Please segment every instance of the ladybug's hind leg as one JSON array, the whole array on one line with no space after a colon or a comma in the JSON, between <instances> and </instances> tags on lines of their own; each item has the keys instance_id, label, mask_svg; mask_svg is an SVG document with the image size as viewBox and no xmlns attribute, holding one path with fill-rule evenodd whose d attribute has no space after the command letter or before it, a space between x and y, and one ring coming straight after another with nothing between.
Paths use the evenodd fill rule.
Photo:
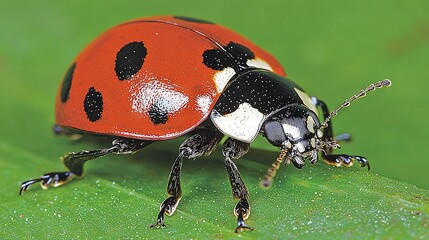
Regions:
<instances>
[{"instance_id":1,"label":"ladybug's hind leg","mask_svg":"<svg viewBox=\"0 0 429 240\"><path fill-rule=\"evenodd\" d=\"M340 166L344 166L351 167L355 161L359 162L361 167L367 167L370 171L370 166L368 161L365 157L361 156L350 155L344 154L332 154L333 148L329 147L327 144L322 152L322 156L325 162L330 165L339 167ZM341 141L347 141L347 142L351 141L351 135L346 133L347 134L341 134L334 137L332 125L332 121L329 121L327 127L323 129L323 136L321 140L324 142ZM323 113L324 119L327 119L330 113L326 104L322 101L314 97L312 99L316 105L316 106L321 108Z\"/></svg>"},{"instance_id":2,"label":"ladybug's hind leg","mask_svg":"<svg viewBox=\"0 0 429 240\"><path fill-rule=\"evenodd\" d=\"M183 158L186 157L190 159L194 159L202 156L206 156L210 154L216 147L222 138L222 134L216 130L212 129L204 129L200 130L190 137L183 142L179 148L179 154L173 164L169 177L167 187L167 192L169 197L164 200L160 206L160 210L157 219L155 223L149 226L150 228L157 227L165 227L164 220L164 214L171 216L175 211L180 201L182 192L181 188L180 179L180 175L182 163Z\"/></svg>"},{"instance_id":3,"label":"ladybug's hind leg","mask_svg":"<svg viewBox=\"0 0 429 240\"><path fill-rule=\"evenodd\" d=\"M46 189L50 186L58 187L70 181L77 176L78 177L83 176L83 166L86 161L95 159L110 153L123 154L130 154L135 152L141 149L151 143L151 142L132 139L117 139L112 142L112 147L108 148L92 150L83 150L79 152L72 152L62 157L62 159L65 165L70 171L62 172L53 172L45 174L42 177L26 181L21 184L20 195L22 195L29 187L35 183L40 182L42 187L42 188Z\"/></svg>"},{"instance_id":4,"label":"ladybug's hind leg","mask_svg":"<svg viewBox=\"0 0 429 240\"><path fill-rule=\"evenodd\" d=\"M229 178L232 190L233 197L239 200L234 209L234 214L237 218L237 226L235 230L236 234L239 230L246 229L252 230L254 229L246 225L244 221L250 216L250 205L248 201L249 195L248 191L241 177L237 167L231 159L237 159L241 157L247 153L250 147L250 143L246 143L230 138L225 141L222 152L225 158L225 166L228 173Z\"/></svg>"}]
</instances>

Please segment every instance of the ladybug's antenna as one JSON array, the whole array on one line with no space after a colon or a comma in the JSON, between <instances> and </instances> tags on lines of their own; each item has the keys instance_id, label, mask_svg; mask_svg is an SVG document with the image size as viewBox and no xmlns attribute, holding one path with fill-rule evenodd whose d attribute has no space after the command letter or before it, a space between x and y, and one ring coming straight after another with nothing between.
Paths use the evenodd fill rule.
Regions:
<instances>
[{"instance_id":1,"label":"ladybug's antenna","mask_svg":"<svg viewBox=\"0 0 429 240\"><path fill-rule=\"evenodd\" d=\"M264 178L261 182L261 186L265 188L267 188L270 186L277 171L280 167L281 163L283 162L286 155L286 151L288 151L284 148L282 148L280 153L276 160L268 170L268 171Z\"/></svg>"},{"instance_id":2,"label":"ladybug's antenna","mask_svg":"<svg viewBox=\"0 0 429 240\"><path fill-rule=\"evenodd\" d=\"M343 102L339 107L330 113L330 114L321 125L321 129L325 128L328 126L328 122L335 116L336 116L339 111L347 107L354 101L360 98L365 97L368 92L375 90L378 88L388 87L391 86L391 82L388 78L378 82L370 85L364 89L360 90L359 92Z\"/></svg>"}]
</instances>

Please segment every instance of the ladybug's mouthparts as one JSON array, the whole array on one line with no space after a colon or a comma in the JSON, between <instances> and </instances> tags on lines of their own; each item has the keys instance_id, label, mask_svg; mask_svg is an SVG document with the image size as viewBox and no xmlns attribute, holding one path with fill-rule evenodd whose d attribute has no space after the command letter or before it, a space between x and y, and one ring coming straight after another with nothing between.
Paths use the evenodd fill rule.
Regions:
<instances>
[{"instance_id":1,"label":"ladybug's mouthparts","mask_svg":"<svg viewBox=\"0 0 429 240\"><path fill-rule=\"evenodd\" d=\"M283 147L281 147L281 151L279 155L271 166L268 170L266 175L260 183L263 188L267 188L271 186L272 183L277 171L280 167L283 162L287 166L292 162L295 167L300 168L304 165L304 160L309 159L312 164L317 162L319 148L306 151L302 153L292 149L288 148L283 145ZM285 160L286 157L286 162Z\"/></svg>"},{"instance_id":2,"label":"ladybug's mouthparts","mask_svg":"<svg viewBox=\"0 0 429 240\"><path fill-rule=\"evenodd\" d=\"M272 183L277 171L280 167L283 162L287 165L292 162L296 168L301 168L304 164L304 159L309 159L312 164L316 163L318 158L318 151L323 151L325 155L329 153L325 152L329 149L337 149L341 148L337 141L323 141L316 138L316 149L309 150L302 153L296 151L289 146L285 144L281 147L281 151L279 155L275 161L268 170L267 173L263 179L260 184L264 188L270 187Z\"/></svg>"}]
</instances>

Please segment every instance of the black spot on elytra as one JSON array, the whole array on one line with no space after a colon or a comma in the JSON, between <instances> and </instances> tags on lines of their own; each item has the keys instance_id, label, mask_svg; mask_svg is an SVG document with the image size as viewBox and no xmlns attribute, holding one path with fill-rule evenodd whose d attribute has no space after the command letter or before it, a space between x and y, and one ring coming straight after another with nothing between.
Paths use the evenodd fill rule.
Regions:
<instances>
[{"instance_id":1,"label":"black spot on elytra","mask_svg":"<svg viewBox=\"0 0 429 240\"><path fill-rule=\"evenodd\" d=\"M130 80L133 76L135 74L142 68L145 58L147 54L147 50L143 42L131 42L122 47L119 51L116 56L115 67L115 71L117 76L119 80Z\"/></svg>"},{"instance_id":2,"label":"black spot on elytra","mask_svg":"<svg viewBox=\"0 0 429 240\"><path fill-rule=\"evenodd\" d=\"M63 80L61 88L61 95L60 93L61 102L64 103L69 99L69 95L71 87L73 76L76 65L76 63L73 63L69 68L66 73Z\"/></svg>"},{"instance_id":3,"label":"black spot on elytra","mask_svg":"<svg viewBox=\"0 0 429 240\"><path fill-rule=\"evenodd\" d=\"M167 113L168 115L168 112L164 110L161 109L158 105L159 104L154 103L151 107L148 113L151 121L155 124L164 124L167 122L168 118Z\"/></svg>"},{"instance_id":4,"label":"black spot on elytra","mask_svg":"<svg viewBox=\"0 0 429 240\"><path fill-rule=\"evenodd\" d=\"M250 59L256 58L254 54L250 49L243 45L234 42L230 42L229 44L223 47L225 50L219 48L206 50L203 54L203 63L208 67L215 70L222 70L228 67L230 67L237 71L248 68L247 61Z\"/></svg>"},{"instance_id":5,"label":"black spot on elytra","mask_svg":"<svg viewBox=\"0 0 429 240\"><path fill-rule=\"evenodd\" d=\"M208 21L194 18L182 16L173 16L173 18L174 18L190 22L200 23L207 24L215 24L212 22Z\"/></svg>"},{"instance_id":6,"label":"black spot on elytra","mask_svg":"<svg viewBox=\"0 0 429 240\"><path fill-rule=\"evenodd\" d=\"M94 122L98 120L102 117L103 107L103 98L101 93L97 91L96 91L94 87L90 87L88 91L84 100L84 110L87 115L88 119L92 122Z\"/></svg>"},{"instance_id":7,"label":"black spot on elytra","mask_svg":"<svg viewBox=\"0 0 429 240\"><path fill-rule=\"evenodd\" d=\"M208 67L214 70L222 70L226 68L226 67L230 67L234 65L233 61L226 53L219 49L212 49L210 50L206 50L203 54L203 63Z\"/></svg>"}]
</instances>

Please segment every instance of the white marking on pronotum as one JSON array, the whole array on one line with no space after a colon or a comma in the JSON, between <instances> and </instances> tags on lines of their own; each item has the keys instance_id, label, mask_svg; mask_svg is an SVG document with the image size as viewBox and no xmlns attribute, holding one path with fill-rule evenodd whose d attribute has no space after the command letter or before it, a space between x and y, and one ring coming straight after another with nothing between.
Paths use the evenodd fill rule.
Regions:
<instances>
[{"instance_id":1,"label":"white marking on pronotum","mask_svg":"<svg viewBox=\"0 0 429 240\"><path fill-rule=\"evenodd\" d=\"M305 105L317 115L318 115L318 112L316 106L310 96L308 96L308 94L296 88L293 89L297 92L297 93Z\"/></svg>"},{"instance_id":2,"label":"white marking on pronotum","mask_svg":"<svg viewBox=\"0 0 429 240\"><path fill-rule=\"evenodd\" d=\"M273 71L272 67L265 61L264 60L259 58L254 58L256 59L250 59L246 61L247 65L253 67L260 68L268 70Z\"/></svg>"},{"instance_id":3,"label":"white marking on pronotum","mask_svg":"<svg viewBox=\"0 0 429 240\"><path fill-rule=\"evenodd\" d=\"M301 153L304 153L305 151L305 147L303 142L299 142L295 144L296 149Z\"/></svg>"},{"instance_id":4,"label":"white marking on pronotum","mask_svg":"<svg viewBox=\"0 0 429 240\"><path fill-rule=\"evenodd\" d=\"M154 104L158 107L159 110L164 111L169 113L173 113L184 107L188 102L188 96L178 91L173 85L169 84L159 81L156 77L152 77L149 81L145 82L141 81L133 81L134 84L132 84L130 89L132 105L132 109L136 112L147 113Z\"/></svg>"},{"instance_id":5,"label":"white marking on pronotum","mask_svg":"<svg viewBox=\"0 0 429 240\"><path fill-rule=\"evenodd\" d=\"M223 70L216 73L213 78L214 78L214 84L215 82L217 92L219 93L223 92L223 91L225 87L229 81L236 73L234 69L230 67L228 67L224 69Z\"/></svg>"},{"instance_id":6,"label":"white marking on pronotum","mask_svg":"<svg viewBox=\"0 0 429 240\"><path fill-rule=\"evenodd\" d=\"M306 120L307 124L306 123L307 129L308 131L312 133L315 133L314 123L315 123L313 118L309 115Z\"/></svg>"},{"instance_id":7,"label":"white marking on pronotum","mask_svg":"<svg viewBox=\"0 0 429 240\"><path fill-rule=\"evenodd\" d=\"M295 140L301 137L302 134L301 133L299 128L295 126L288 124L282 124L283 129L285 133L286 133L292 137L293 138L288 140Z\"/></svg>"},{"instance_id":8,"label":"white marking on pronotum","mask_svg":"<svg viewBox=\"0 0 429 240\"><path fill-rule=\"evenodd\" d=\"M319 129L317 129L316 134L318 138L322 138L323 136L323 132Z\"/></svg>"},{"instance_id":9,"label":"white marking on pronotum","mask_svg":"<svg viewBox=\"0 0 429 240\"><path fill-rule=\"evenodd\" d=\"M204 115L209 111L211 103L212 103L213 99L208 95L200 95L202 96L198 96L196 101L197 103L197 109Z\"/></svg>"},{"instance_id":10,"label":"white marking on pronotum","mask_svg":"<svg viewBox=\"0 0 429 240\"><path fill-rule=\"evenodd\" d=\"M211 118L212 121L218 129L226 135L233 138L247 143L251 143L255 139L259 132L261 123L265 120L266 116L253 107L248 103L243 103L239 105L237 110L233 112L228 114L222 115L215 110L212 111Z\"/></svg>"},{"instance_id":11,"label":"white marking on pronotum","mask_svg":"<svg viewBox=\"0 0 429 240\"><path fill-rule=\"evenodd\" d=\"M315 138L311 138L310 141L311 146L314 148L316 148L316 139Z\"/></svg>"}]
</instances>

